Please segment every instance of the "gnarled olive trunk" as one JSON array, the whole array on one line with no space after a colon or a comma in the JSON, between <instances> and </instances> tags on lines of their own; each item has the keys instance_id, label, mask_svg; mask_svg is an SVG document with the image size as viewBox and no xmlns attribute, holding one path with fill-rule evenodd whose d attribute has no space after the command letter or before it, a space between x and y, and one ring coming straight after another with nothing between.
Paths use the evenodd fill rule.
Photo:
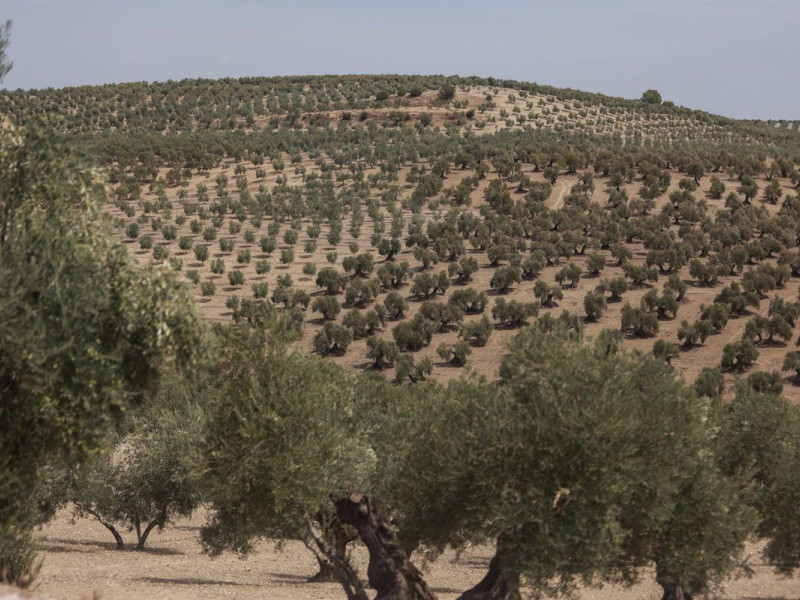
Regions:
<instances>
[{"instance_id":1,"label":"gnarled olive trunk","mask_svg":"<svg viewBox=\"0 0 800 600\"><path fill-rule=\"evenodd\" d=\"M336 508L336 513L341 523L354 527L369 553L368 579L370 586L378 592L374 600L435 600L435 595L428 587L419 570L413 565L401 546L394 528L386 517L382 516L373 498L349 491L343 498L332 494L331 498Z\"/></svg>"},{"instance_id":2,"label":"gnarled olive trunk","mask_svg":"<svg viewBox=\"0 0 800 600\"><path fill-rule=\"evenodd\" d=\"M337 552L328 542L318 522L306 515L305 520L310 539L305 545L314 553L320 565L321 571L327 571L333 574L334 578L341 584L349 600L369 600L363 584L344 553Z\"/></svg>"},{"instance_id":3,"label":"gnarled olive trunk","mask_svg":"<svg viewBox=\"0 0 800 600\"><path fill-rule=\"evenodd\" d=\"M334 519L328 526L325 532L328 538L332 540L332 545L331 547L336 558L340 561L346 560L346 548L348 543L355 539L337 519ZM315 554L319 565L319 572L307 580L309 583L330 582L338 581L336 570L331 560L318 554Z\"/></svg>"},{"instance_id":4,"label":"gnarled olive trunk","mask_svg":"<svg viewBox=\"0 0 800 600\"><path fill-rule=\"evenodd\" d=\"M498 542L495 554L490 562L488 571L484 578L472 588L461 595L458 600L520 600L519 586L520 582L519 574L506 568L505 561L503 557L503 543L501 538Z\"/></svg>"}]
</instances>

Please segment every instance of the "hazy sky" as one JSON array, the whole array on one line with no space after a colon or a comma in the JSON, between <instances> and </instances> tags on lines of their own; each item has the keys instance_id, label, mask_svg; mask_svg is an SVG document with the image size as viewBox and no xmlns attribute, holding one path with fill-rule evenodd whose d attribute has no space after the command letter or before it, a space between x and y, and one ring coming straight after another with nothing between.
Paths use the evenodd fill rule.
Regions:
<instances>
[{"instance_id":1,"label":"hazy sky","mask_svg":"<svg viewBox=\"0 0 800 600\"><path fill-rule=\"evenodd\" d=\"M342 0L0 0L0 18L14 21L9 54L15 66L2 85L10 89L206 77L339 73L437 73L510 78L637 99L645 89L654 88L678 104L740 118L800 118L800 0Z\"/></svg>"}]
</instances>

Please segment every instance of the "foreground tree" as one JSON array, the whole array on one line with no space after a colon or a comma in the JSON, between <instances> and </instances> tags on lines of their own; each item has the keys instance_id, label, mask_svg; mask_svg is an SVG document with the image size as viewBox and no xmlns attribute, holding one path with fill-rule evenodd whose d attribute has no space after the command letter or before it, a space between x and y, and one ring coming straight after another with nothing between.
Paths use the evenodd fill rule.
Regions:
<instances>
[{"instance_id":1,"label":"foreground tree","mask_svg":"<svg viewBox=\"0 0 800 600\"><path fill-rule=\"evenodd\" d=\"M205 550L214 556L227 549L247 555L255 540L268 537L302 540L324 565L336 571L356 592L363 587L341 554L331 550L336 544L326 533L337 530L327 495L351 484L367 489L367 482L375 466L375 455L354 428L361 411L353 379L333 363L283 351L287 341L297 337L280 325L273 311L258 326L235 325L223 332L224 359L215 368L214 379L220 383L209 400L208 416L200 444L197 468L212 514L200 536Z\"/></svg>"},{"instance_id":2,"label":"foreground tree","mask_svg":"<svg viewBox=\"0 0 800 600\"><path fill-rule=\"evenodd\" d=\"M0 504L0 578L21 585L30 584L35 564L29 533L44 518L33 502L18 502L36 495L43 469L53 461L73 465L101 446L120 424L128 407L136 404L158 384L160 369L170 356L180 369L192 365L201 346L201 325L183 287L166 271L134 268L122 246L112 241L100 213L103 188L99 185L98 174L77 162L71 149L58 145L49 133L33 125L21 130L7 123L0 137L0 275L4 288L0 303Z\"/></svg>"},{"instance_id":3,"label":"foreground tree","mask_svg":"<svg viewBox=\"0 0 800 600\"><path fill-rule=\"evenodd\" d=\"M762 393L747 385L740 385L731 404L723 410L719 455L724 470L731 476L744 481L749 491L747 499L760 516L755 533L766 542L763 552L764 557L780 574L791 575L800 565L800 504L797 500L800 495L800 409L776 393Z\"/></svg>"}]
</instances>

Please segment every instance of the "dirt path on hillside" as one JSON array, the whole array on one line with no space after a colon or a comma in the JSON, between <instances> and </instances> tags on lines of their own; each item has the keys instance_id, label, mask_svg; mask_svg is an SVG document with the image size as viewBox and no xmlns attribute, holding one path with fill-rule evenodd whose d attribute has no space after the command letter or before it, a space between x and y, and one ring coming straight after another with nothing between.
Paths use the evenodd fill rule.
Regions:
<instances>
[{"instance_id":1,"label":"dirt path on hillside","mask_svg":"<svg viewBox=\"0 0 800 600\"><path fill-rule=\"evenodd\" d=\"M569 192L571 187L570 182L562 180L556 182L551 197L552 198L555 193L555 198L549 208L556 210L563 208L565 198Z\"/></svg>"}]
</instances>

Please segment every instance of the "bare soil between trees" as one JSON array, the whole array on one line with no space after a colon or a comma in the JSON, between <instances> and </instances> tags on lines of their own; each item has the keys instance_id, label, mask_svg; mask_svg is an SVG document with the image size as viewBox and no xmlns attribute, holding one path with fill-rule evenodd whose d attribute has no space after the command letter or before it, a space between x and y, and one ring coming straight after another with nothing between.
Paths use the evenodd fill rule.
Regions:
<instances>
[{"instance_id":1,"label":"bare soil between trees","mask_svg":"<svg viewBox=\"0 0 800 600\"><path fill-rule=\"evenodd\" d=\"M305 582L317 571L314 556L298 541L286 541L280 547L269 541L259 543L252 554L243 559L229 553L213 559L203 554L199 542L199 531L207 515L201 510L192 517L153 534L145 551L117 551L109 534L98 522L83 518L73 524L69 511L63 511L38 533L44 565L31 592L57 600L127 600L221 598L287 600L343 600L345 596L339 584ZM415 564L422 567L427 581L440 600L453 600L483 577L494 550L489 545L469 548L458 555L450 550L434 562L426 564L420 556L413 556ZM789 578L781 577L762 564L755 546L748 546L748 561L754 572L750 578L731 579L715 598L735 600L771 600L800 598L800 576ZM641 583L632 587L610 586L580 590L579 597L583 600L659 600L662 591L646 572ZM362 578L366 579L367 554L362 547L354 547L353 555Z\"/></svg>"}]
</instances>

